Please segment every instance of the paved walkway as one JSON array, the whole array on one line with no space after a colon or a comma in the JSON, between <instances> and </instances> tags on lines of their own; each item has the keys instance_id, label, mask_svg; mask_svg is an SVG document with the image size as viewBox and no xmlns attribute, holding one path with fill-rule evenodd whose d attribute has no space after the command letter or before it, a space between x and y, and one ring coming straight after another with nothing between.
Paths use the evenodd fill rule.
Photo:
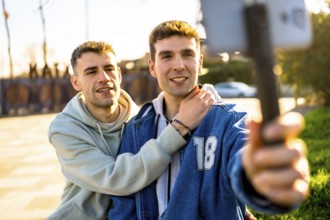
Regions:
<instances>
[{"instance_id":1,"label":"paved walkway","mask_svg":"<svg viewBox=\"0 0 330 220\"><path fill-rule=\"evenodd\" d=\"M64 186L64 179L61 173L61 169L57 159L55 151L48 141L47 134L48 127L55 114L50 114L46 115L37 115L21 117L0 118L0 220L34 220L45 219L59 204L62 190Z\"/></svg>"},{"instance_id":2,"label":"paved walkway","mask_svg":"<svg viewBox=\"0 0 330 220\"><path fill-rule=\"evenodd\" d=\"M47 134L48 128L50 123L56 114L46 114L44 115L36 115L20 117L0 118L0 220L39 220L44 219L58 206L64 185L64 179L61 173L61 168L57 159L55 151L48 141ZM257 116L259 112L257 100L240 99L242 100L231 100L237 102L252 115ZM288 111L294 107L293 101L286 101L283 107L283 111Z\"/></svg>"}]
</instances>

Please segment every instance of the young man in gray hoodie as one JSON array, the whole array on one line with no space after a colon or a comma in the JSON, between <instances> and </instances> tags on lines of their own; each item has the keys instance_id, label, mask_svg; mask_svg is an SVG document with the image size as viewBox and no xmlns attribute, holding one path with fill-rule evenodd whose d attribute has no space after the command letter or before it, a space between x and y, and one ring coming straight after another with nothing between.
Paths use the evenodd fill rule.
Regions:
<instances>
[{"instance_id":1,"label":"young man in gray hoodie","mask_svg":"<svg viewBox=\"0 0 330 220\"><path fill-rule=\"evenodd\" d=\"M128 153L117 156L118 148L120 144L123 127L128 120L137 114L139 109L127 93L120 88L122 78L120 69L117 65L116 55L111 45L104 42L98 42L88 41L77 47L72 53L71 64L74 72L71 76L71 83L75 90L79 92L56 117L51 124L49 130L49 139L56 151L66 182L60 206L56 210L48 219L77 219L82 220L107 218L107 213L111 203L110 197L106 194L119 195L126 195L136 192L149 184L163 172L171 161L173 154L186 144L184 137L189 131L183 126L179 124L169 124L157 139L153 139L144 144L139 153L135 155ZM208 92L200 90L196 87L181 103L178 119L195 129L207 113L214 101L213 97Z\"/></svg>"}]
</instances>

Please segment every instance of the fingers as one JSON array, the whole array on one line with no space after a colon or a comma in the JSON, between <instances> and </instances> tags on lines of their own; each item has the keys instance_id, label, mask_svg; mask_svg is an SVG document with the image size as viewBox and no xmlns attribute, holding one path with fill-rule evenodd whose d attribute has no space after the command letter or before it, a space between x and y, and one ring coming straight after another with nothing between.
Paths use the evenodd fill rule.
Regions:
<instances>
[{"instance_id":1,"label":"fingers","mask_svg":"<svg viewBox=\"0 0 330 220\"><path fill-rule=\"evenodd\" d=\"M298 138L299 133L301 132L304 126L304 120L301 114L295 113L289 113L280 117L261 128L261 123L252 121L247 124L250 131L250 136L248 144L243 155L243 164L248 178L256 190L273 202L279 205L286 206L294 205L300 203L305 200L309 193L309 168L306 156L307 152L305 142ZM279 139L284 141L271 146L266 146L263 142L264 139L270 142ZM262 132L263 139L260 137Z\"/></svg>"},{"instance_id":2,"label":"fingers","mask_svg":"<svg viewBox=\"0 0 330 220\"><path fill-rule=\"evenodd\" d=\"M199 89L197 85L189 92L189 94L184 98L187 100L191 99L192 98L198 94L199 93Z\"/></svg>"},{"instance_id":3,"label":"fingers","mask_svg":"<svg viewBox=\"0 0 330 220\"><path fill-rule=\"evenodd\" d=\"M261 186L259 189L262 189L264 192L270 189L275 188L287 188L292 186L296 180L301 179L307 181L308 181L308 177L301 172L295 167L293 167L289 169L270 169L264 170L260 172L256 175L254 179L255 183Z\"/></svg>"},{"instance_id":4,"label":"fingers","mask_svg":"<svg viewBox=\"0 0 330 220\"><path fill-rule=\"evenodd\" d=\"M247 126L250 131L249 136L249 140L251 144L250 145L255 148L260 147L261 145L261 139L260 135L261 129L261 124L255 121L252 120L247 122Z\"/></svg>"},{"instance_id":5,"label":"fingers","mask_svg":"<svg viewBox=\"0 0 330 220\"><path fill-rule=\"evenodd\" d=\"M195 100L197 102L193 104L198 104L203 106L200 107L209 107L213 104L215 103L215 98L210 92L203 90L199 89L198 86L195 86L190 92L182 101L182 103L183 103Z\"/></svg>"},{"instance_id":6,"label":"fingers","mask_svg":"<svg viewBox=\"0 0 330 220\"><path fill-rule=\"evenodd\" d=\"M205 103L205 107L209 107L209 108L215 103L215 99L214 97L211 93L204 90L200 90L198 95L200 95L201 100L203 100L204 105Z\"/></svg>"},{"instance_id":7,"label":"fingers","mask_svg":"<svg viewBox=\"0 0 330 220\"><path fill-rule=\"evenodd\" d=\"M208 100L214 100L215 102L215 99L212 93L206 90L200 89L198 92L198 94L201 99Z\"/></svg>"},{"instance_id":8,"label":"fingers","mask_svg":"<svg viewBox=\"0 0 330 220\"><path fill-rule=\"evenodd\" d=\"M252 120L247 122L247 127L249 130L249 140L242 157L242 160L246 175L249 180L253 180L252 179L259 168L255 165L255 161L254 156L255 158L255 152L261 145L261 140L260 136L261 124Z\"/></svg>"},{"instance_id":9,"label":"fingers","mask_svg":"<svg viewBox=\"0 0 330 220\"><path fill-rule=\"evenodd\" d=\"M300 203L308 197L309 193L309 174L308 163L306 158L302 158L290 168L280 169L265 169L256 174L253 178L253 182L256 187L257 191L265 196L271 201L277 204L284 206L290 206L295 204Z\"/></svg>"},{"instance_id":10,"label":"fingers","mask_svg":"<svg viewBox=\"0 0 330 220\"><path fill-rule=\"evenodd\" d=\"M290 171L286 170L285 171L281 171L269 173L262 173L257 176L254 181L259 186L258 191L261 193L271 201L277 204L284 206L290 206L295 204L300 203L308 197L309 193L309 188L308 179L300 178L300 173L293 170Z\"/></svg>"},{"instance_id":11,"label":"fingers","mask_svg":"<svg viewBox=\"0 0 330 220\"><path fill-rule=\"evenodd\" d=\"M300 159L294 166L297 171L300 172L301 175L303 180L306 180L304 181L309 182L310 178L310 174L308 161L306 157L304 157Z\"/></svg>"},{"instance_id":12,"label":"fingers","mask_svg":"<svg viewBox=\"0 0 330 220\"><path fill-rule=\"evenodd\" d=\"M298 160L300 155L298 151L294 149L284 149L280 147L273 147L274 149L269 148L265 148L258 150L254 156L255 160L255 165L259 167L259 169L268 168L281 167L291 165L293 160L294 161Z\"/></svg>"},{"instance_id":13,"label":"fingers","mask_svg":"<svg viewBox=\"0 0 330 220\"><path fill-rule=\"evenodd\" d=\"M295 139L291 140L286 143L284 143L270 147L263 147L259 149L255 153L253 156L254 162L256 166L260 169L266 168L270 168L288 166L292 165L294 163L306 155L306 146L304 142L302 140L298 139Z\"/></svg>"},{"instance_id":14,"label":"fingers","mask_svg":"<svg viewBox=\"0 0 330 220\"><path fill-rule=\"evenodd\" d=\"M206 108L207 112L209 110L211 106L215 103L215 99L213 95L209 92L204 90L198 89L197 85L182 102L192 102L190 107L193 106L200 108Z\"/></svg>"},{"instance_id":15,"label":"fingers","mask_svg":"<svg viewBox=\"0 0 330 220\"><path fill-rule=\"evenodd\" d=\"M271 122L265 126L262 132L263 137L267 140L270 141L274 141L282 139L288 139L288 138L297 136L303 129L304 127L304 119L302 115L298 113L294 112L290 112L281 116L272 122Z\"/></svg>"},{"instance_id":16,"label":"fingers","mask_svg":"<svg viewBox=\"0 0 330 220\"><path fill-rule=\"evenodd\" d=\"M307 198L309 194L308 187L308 183L301 179L297 179L294 183L292 188L284 188L276 189L278 188L273 188L266 192L265 195L266 197L271 198L270 200L275 203L277 204L281 204L283 206L291 206L296 204L300 204L302 202Z\"/></svg>"}]
</instances>

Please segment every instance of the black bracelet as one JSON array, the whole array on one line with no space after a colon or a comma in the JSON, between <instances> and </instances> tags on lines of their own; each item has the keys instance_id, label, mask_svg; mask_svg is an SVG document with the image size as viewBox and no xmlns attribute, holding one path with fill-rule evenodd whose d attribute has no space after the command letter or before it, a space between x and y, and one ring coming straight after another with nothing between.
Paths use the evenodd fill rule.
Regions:
<instances>
[{"instance_id":1,"label":"black bracelet","mask_svg":"<svg viewBox=\"0 0 330 220\"><path fill-rule=\"evenodd\" d=\"M184 123L177 119L174 119L173 121L181 125L188 130L188 135L191 136L191 129L186 125Z\"/></svg>"}]
</instances>

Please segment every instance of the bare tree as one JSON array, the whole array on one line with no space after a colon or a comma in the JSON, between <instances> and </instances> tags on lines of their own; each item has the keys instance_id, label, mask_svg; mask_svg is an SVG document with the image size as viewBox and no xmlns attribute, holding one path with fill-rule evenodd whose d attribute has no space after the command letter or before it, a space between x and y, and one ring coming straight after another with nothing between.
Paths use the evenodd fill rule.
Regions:
<instances>
[{"instance_id":1,"label":"bare tree","mask_svg":"<svg viewBox=\"0 0 330 220\"><path fill-rule=\"evenodd\" d=\"M43 3L43 0L39 0L40 4L39 8L38 8L40 11L41 18L43 31L43 44L42 48L43 50L43 54L44 64L47 65L47 46L46 29L46 25L44 13L44 9L45 5L50 1L48 0L47 2Z\"/></svg>"},{"instance_id":2,"label":"bare tree","mask_svg":"<svg viewBox=\"0 0 330 220\"><path fill-rule=\"evenodd\" d=\"M34 64L38 63L37 62L37 46L34 44L30 44L26 46L26 50L24 52L24 56L28 58L29 58L29 63Z\"/></svg>"},{"instance_id":3,"label":"bare tree","mask_svg":"<svg viewBox=\"0 0 330 220\"><path fill-rule=\"evenodd\" d=\"M6 30L7 34L8 44L8 51L9 61L10 75L10 79L14 78L13 77L13 65L11 51L11 40L9 27L8 22L9 13L7 12L5 4L5 0L2 0L3 12L5 23Z\"/></svg>"},{"instance_id":4,"label":"bare tree","mask_svg":"<svg viewBox=\"0 0 330 220\"><path fill-rule=\"evenodd\" d=\"M86 24L86 40L89 40L89 4L88 0L85 0L85 8Z\"/></svg>"}]
</instances>

